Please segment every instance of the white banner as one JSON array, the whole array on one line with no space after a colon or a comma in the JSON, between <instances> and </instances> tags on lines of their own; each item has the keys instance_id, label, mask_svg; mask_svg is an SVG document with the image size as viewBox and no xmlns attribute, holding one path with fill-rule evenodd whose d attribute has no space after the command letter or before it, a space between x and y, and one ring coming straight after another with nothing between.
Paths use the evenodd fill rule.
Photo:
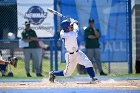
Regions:
<instances>
[{"instance_id":1,"label":"white banner","mask_svg":"<svg viewBox=\"0 0 140 93\"><path fill-rule=\"evenodd\" d=\"M46 10L48 9L46 8L50 8L54 9L54 0L17 0L17 5L18 27L18 35L16 36L21 37L21 36L22 31L25 29L25 21L29 20L31 23L31 28L36 31L38 37L53 37L54 35L55 30L54 27L54 15Z\"/></svg>"}]
</instances>

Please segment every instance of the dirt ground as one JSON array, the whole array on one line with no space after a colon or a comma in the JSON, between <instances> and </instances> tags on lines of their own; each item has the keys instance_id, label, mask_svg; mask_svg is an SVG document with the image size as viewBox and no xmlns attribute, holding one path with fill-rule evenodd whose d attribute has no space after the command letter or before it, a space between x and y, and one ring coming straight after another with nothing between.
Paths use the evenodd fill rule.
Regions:
<instances>
[{"instance_id":1,"label":"dirt ground","mask_svg":"<svg viewBox=\"0 0 140 93\"><path fill-rule=\"evenodd\" d=\"M112 79L113 80L103 80L98 83L94 84L85 84L89 82L84 81L81 81L77 82L79 81L72 82L74 81L70 82L59 82L51 83L47 80L43 80L42 82L0 82L0 89L33 89L48 88L48 89L53 88L90 88L105 89L118 89L133 90L140 90L140 80L118 80L116 81Z\"/></svg>"}]
</instances>

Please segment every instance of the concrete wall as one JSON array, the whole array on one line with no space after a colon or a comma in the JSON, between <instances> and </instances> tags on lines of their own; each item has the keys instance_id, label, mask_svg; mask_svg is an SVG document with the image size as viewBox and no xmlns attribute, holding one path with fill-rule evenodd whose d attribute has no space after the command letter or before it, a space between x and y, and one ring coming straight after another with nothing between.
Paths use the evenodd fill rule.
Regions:
<instances>
[{"instance_id":1,"label":"concrete wall","mask_svg":"<svg viewBox=\"0 0 140 93\"><path fill-rule=\"evenodd\" d=\"M133 70L135 74L135 64L136 60L140 60L140 0L132 0L132 7L133 5L132 10L132 38L133 50L132 55L133 53Z\"/></svg>"}]
</instances>

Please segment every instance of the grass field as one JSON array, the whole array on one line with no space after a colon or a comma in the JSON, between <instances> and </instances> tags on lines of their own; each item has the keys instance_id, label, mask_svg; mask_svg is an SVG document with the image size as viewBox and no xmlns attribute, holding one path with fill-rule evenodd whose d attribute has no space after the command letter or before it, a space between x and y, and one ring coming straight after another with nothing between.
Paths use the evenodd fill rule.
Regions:
<instances>
[{"instance_id":1,"label":"grass field","mask_svg":"<svg viewBox=\"0 0 140 93\"><path fill-rule=\"evenodd\" d=\"M12 71L14 75L14 77L0 77L1 80L6 79L39 79L48 78L48 74L50 70L50 61L45 59L43 61L43 73L44 77L36 77L36 74L32 72L32 65L30 61L30 70L32 77L26 77L24 65L24 62L21 58L18 62L18 64L17 68L13 68L12 66ZM121 78L130 77L140 77L140 74L126 74L122 75L114 74L110 74L107 76L101 76L97 75L98 77L105 78L103 77L108 78L118 78L121 77L119 78L123 77ZM65 63L63 63L59 62L58 65L59 68L57 69L61 70L65 69ZM77 74L77 69L75 69L75 72L74 72L72 77L77 76L78 77L82 77L80 76L85 77L88 75L81 75ZM8 72L7 70L7 72L6 75Z\"/></svg>"},{"instance_id":2,"label":"grass field","mask_svg":"<svg viewBox=\"0 0 140 93\"><path fill-rule=\"evenodd\" d=\"M17 68L11 67L12 69L13 75L14 73L14 77L0 77L0 79L7 79L5 78L10 79L36 79L41 78L39 79L46 77L48 77L48 74L50 70L50 61L45 59L43 61L43 65L42 70L43 68L43 73L44 77L36 77L36 74L32 72L32 64L30 61L30 70L32 77L26 77L25 68L24 67L24 63L23 59L20 59L18 62ZM65 67L65 63L60 63L59 61L59 69L64 69ZM8 70L6 73L7 76L8 72Z\"/></svg>"}]
</instances>

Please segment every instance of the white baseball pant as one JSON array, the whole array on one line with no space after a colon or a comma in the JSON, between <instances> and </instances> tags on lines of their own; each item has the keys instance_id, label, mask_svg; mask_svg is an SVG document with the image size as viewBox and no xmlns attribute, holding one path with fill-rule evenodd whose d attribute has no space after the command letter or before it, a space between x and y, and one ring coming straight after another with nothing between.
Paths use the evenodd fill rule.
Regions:
<instances>
[{"instance_id":1,"label":"white baseball pant","mask_svg":"<svg viewBox=\"0 0 140 93\"><path fill-rule=\"evenodd\" d=\"M84 53L80 50L77 51L79 52L75 52L72 54L68 53L68 51L65 55L66 63L66 68L63 73L64 73L65 78L66 77L71 76L71 75L74 71L77 65L77 64L81 64L82 65L86 67L84 68L93 67L92 63Z\"/></svg>"}]
</instances>

